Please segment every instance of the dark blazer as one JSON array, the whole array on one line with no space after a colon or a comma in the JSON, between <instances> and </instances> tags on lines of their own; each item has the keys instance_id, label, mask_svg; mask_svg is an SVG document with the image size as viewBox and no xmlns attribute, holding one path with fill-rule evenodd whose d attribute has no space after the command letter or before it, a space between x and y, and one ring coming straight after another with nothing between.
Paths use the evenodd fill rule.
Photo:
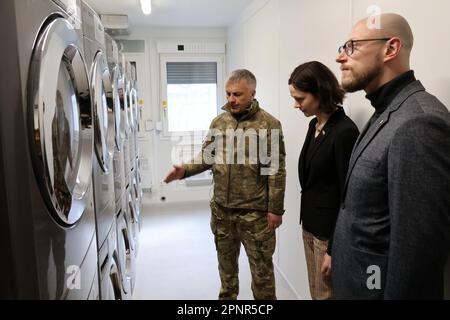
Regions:
<instances>
[{"instance_id":1,"label":"dark blazer","mask_svg":"<svg viewBox=\"0 0 450 320\"><path fill-rule=\"evenodd\" d=\"M335 225L336 219L338 213L350 156L353 147L359 133L357 128L353 121L346 114L341 106L329 118L322 131L324 133L310 153L307 153L308 148L311 138L315 133L315 126L317 122L317 118L311 120L306 138L300 156L298 166L299 181L302 189L301 202L300 222L307 231L320 238L330 239Z\"/></svg>"},{"instance_id":2,"label":"dark blazer","mask_svg":"<svg viewBox=\"0 0 450 320\"><path fill-rule=\"evenodd\" d=\"M402 90L364 135L358 139L351 157L348 174L344 190L344 202L341 208L335 230L333 246L332 278L336 299L443 299L443 271L450 247L450 115L444 104L427 92L419 81L415 81Z\"/></svg>"}]
</instances>

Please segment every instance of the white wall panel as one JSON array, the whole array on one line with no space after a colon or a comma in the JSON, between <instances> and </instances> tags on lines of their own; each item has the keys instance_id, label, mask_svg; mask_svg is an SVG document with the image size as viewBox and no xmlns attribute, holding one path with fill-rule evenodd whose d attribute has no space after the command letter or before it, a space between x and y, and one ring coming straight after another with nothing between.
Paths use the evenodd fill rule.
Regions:
<instances>
[{"instance_id":1,"label":"white wall panel","mask_svg":"<svg viewBox=\"0 0 450 320\"><path fill-rule=\"evenodd\" d=\"M245 56L245 67L252 71L255 75L258 81L257 92L257 98L263 108L277 118L279 114L278 102L279 98L278 85L279 53L279 38L280 34L279 30L279 0L271 0L266 3L266 5L253 15L252 19L248 20L245 24L244 32L245 36L244 52Z\"/></svg>"}]
</instances>

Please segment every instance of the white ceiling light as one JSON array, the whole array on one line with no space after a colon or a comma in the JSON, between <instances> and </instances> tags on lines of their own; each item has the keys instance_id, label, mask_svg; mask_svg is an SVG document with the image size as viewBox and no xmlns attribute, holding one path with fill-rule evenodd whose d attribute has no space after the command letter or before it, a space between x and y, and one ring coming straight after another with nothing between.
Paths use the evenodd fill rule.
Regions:
<instances>
[{"instance_id":1,"label":"white ceiling light","mask_svg":"<svg viewBox=\"0 0 450 320\"><path fill-rule=\"evenodd\" d=\"M140 0L141 7L142 11L145 15L149 15L151 13L152 9L151 4L151 0Z\"/></svg>"}]
</instances>

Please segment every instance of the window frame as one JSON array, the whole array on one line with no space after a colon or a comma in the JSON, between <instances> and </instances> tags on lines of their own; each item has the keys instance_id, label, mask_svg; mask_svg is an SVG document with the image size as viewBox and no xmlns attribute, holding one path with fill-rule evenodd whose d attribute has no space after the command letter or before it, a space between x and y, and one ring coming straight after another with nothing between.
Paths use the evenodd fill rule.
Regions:
<instances>
[{"instance_id":1,"label":"window frame","mask_svg":"<svg viewBox=\"0 0 450 320\"><path fill-rule=\"evenodd\" d=\"M161 121L163 125L162 135L161 138L166 139L185 137L196 137L200 135L193 133L196 131L186 131L170 132L169 129L168 120L167 89L167 70L166 66L168 62L213 62L217 63L217 100L216 102L217 114L220 114L222 105L225 103L224 84L224 54L180 54L160 53L160 95L161 117ZM201 141L194 141L195 144L201 144Z\"/></svg>"}]
</instances>

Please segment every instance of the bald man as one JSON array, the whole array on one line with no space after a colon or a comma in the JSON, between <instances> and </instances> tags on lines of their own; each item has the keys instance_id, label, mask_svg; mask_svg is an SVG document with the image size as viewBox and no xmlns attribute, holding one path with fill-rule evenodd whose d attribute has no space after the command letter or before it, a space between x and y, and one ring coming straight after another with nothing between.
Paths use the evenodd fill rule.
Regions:
<instances>
[{"instance_id":1,"label":"bald man","mask_svg":"<svg viewBox=\"0 0 450 320\"><path fill-rule=\"evenodd\" d=\"M443 299L443 271L450 247L450 115L446 107L435 97L427 93L410 68L410 57L414 41L410 26L404 18L396 14L382 14L379 18L381 28L376 29L372 20L363 19L354 26L346 43L340 47L336 61L341 64L343 88L348 92L364 91L375 111L356 142L350 161L341 208L336 226L332 252L332 280L337 299Z\"/></svg>"}]
</instances>

